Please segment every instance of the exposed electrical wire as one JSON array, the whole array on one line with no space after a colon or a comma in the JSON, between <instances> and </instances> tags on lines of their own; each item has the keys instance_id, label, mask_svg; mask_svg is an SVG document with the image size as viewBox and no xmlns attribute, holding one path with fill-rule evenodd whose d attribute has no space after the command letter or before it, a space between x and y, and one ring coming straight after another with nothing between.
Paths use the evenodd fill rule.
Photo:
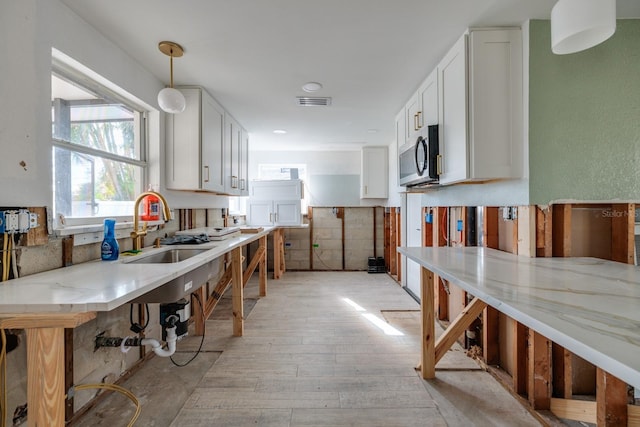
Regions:
<instances>
[{"instance_id":1,"label":"exposed electrical wire","mask_svg":"<svg viewBox=\"0 0 640 427\"><path fill-rule=\"evenodd\" d=\"M125 388L115 384L103 383L97 383L95 384L83 384L74 386L75 391L76 390L103 389L117 392L127 397L136 405L136 409L134 414L127 426L132 427L139 416L141 412L141 406L138 400L134 394L130 391Z\"/></svg>"},{"instance_id":2,"label":"exposed electrical wire","mask_svg":"<svg viewBox=\"0 0 640 427\"><path fill-rule=\"evenodd\" d=\"M448 234L445 227L447 219L447 208L443 209L442 217L440 223L440 229L444 240L447 244L447 247L449 243Z\"/></svg>"},{"instance_id":3,"label":"exposed electrical wire","mask_svg":"<svg viewBox=\"0 0 640 427\"><path fill-rule=\"evenodd\" d=\"M203 305L198 294L194 292L194 296L198 302L200 308L200 312L202 317L203 329L201 340L199 347L195 353L187 362L180 364L175 361L171 355L170 359L173 364L178 367L185 367L195 359L200 353L203 346L204 341L206 333L206 324L205 313Z\"/></svg>"}]
</instances>

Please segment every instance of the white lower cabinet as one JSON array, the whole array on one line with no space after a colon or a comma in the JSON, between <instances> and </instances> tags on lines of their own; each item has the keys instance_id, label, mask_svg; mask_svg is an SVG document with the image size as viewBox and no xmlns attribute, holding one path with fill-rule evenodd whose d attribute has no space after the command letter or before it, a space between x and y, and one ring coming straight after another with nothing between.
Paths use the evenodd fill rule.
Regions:
<instances>
[{"instance_id":1,"label":"white lower cabinet","mask_svg":"<svg viewBox=\"0 0 640 427\"><path fill-rule=\"evenodd\" d=\"M256 226L287 225L298 225L302 224L301 204L301 200L258 200L250 199L248 204L247 221L249 225Z\"/></svg>"}]
</instances>

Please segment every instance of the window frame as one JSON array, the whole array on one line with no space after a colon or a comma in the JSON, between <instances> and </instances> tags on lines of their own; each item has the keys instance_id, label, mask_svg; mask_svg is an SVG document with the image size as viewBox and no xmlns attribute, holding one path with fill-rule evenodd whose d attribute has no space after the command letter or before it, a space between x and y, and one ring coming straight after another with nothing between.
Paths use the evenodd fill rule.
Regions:
<instances>
[{"instance_id":1,"label":"window frame","mask_svg":"<svg viewBox=\"0 0 640 427\"><path fill-rule=\"evenodd\" d=\"M137 158L132 158L74 143L54 136L54 122L52 117L51 130L51 147L52 151L51 168L52 179L55 183L55 149L59 148L80 154L128 164L139 168L139 173L141 180L136 191L137 195L148 187L149 173L149 116L150 110L131 97L124 96L99 81L94 77L69 64L57 56L55 50L52 59L51 76L65 80L102 99L111 100L136 112L139 119L135 129L137 137L138 151ZM53 223L55 229L60 229L79 226L101 225L105 217L114 218L121 223L133 220L133 202L132 200L131 215L106 215L67 217L60 217L56 211ZM55 206L55 191L52 186L52 206ZM100 79L113 86L113 84L100 76Z\"/></svg>"}]
</instances>

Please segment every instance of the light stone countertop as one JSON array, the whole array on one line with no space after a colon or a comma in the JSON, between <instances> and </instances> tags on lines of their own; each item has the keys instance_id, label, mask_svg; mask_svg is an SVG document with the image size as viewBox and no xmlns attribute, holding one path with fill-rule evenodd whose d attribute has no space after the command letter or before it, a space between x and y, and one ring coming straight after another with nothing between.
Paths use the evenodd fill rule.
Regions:
<instances>
[{"instance_id":1,"label":"light stone countertop","mask_svg":"<svg viewBox=\"0 0 640 427\"><path fill-rule=\"evenodd\" d=\"M529 258L491 249L474 247L462 248L450 248L404 247L397 250L404 255L482 300L491 306L636 388L640 388L640 268L636 266L593 258Z\"/></svg>"},{"instance_id":2,"label":"light stone countertop","mask_svg":"<svg viewBox=\"0 0 640 427\"><path fill-rule=\"evenodd\" d=\"M164 250L171 247L153 248L144 248L142 254L131 256L121 256L117 261L105 261L97 260L40 273L0 283L0 314L29 313L56 313L110 311L234 249L259 239L272 231L274 227L265 227L260 233L244 234L224 240L195 245L178 245L182 248L210 249L181 262L164 264L130 263L136 258L151 253Z\"/></svg>"}]
</instances>

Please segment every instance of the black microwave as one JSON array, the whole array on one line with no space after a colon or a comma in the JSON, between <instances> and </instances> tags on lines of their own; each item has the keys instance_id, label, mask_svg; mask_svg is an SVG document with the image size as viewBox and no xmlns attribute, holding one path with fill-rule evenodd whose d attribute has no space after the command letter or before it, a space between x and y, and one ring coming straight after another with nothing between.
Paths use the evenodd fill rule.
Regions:
<instances>
[{"instance_id":1,"label":"black microwave","mask_svg":"<svg viewBox=\"0 0 640 427\"><path fill-rule=\"evenodd\" d=\"M418 137L414 145L401 153L399 156L399 185L404 186L414 186L424 184L438 183L437 163L439 151L439 136L438 125L429 125L426 138L422 136Z\"/></svg>"}]
</instances>

